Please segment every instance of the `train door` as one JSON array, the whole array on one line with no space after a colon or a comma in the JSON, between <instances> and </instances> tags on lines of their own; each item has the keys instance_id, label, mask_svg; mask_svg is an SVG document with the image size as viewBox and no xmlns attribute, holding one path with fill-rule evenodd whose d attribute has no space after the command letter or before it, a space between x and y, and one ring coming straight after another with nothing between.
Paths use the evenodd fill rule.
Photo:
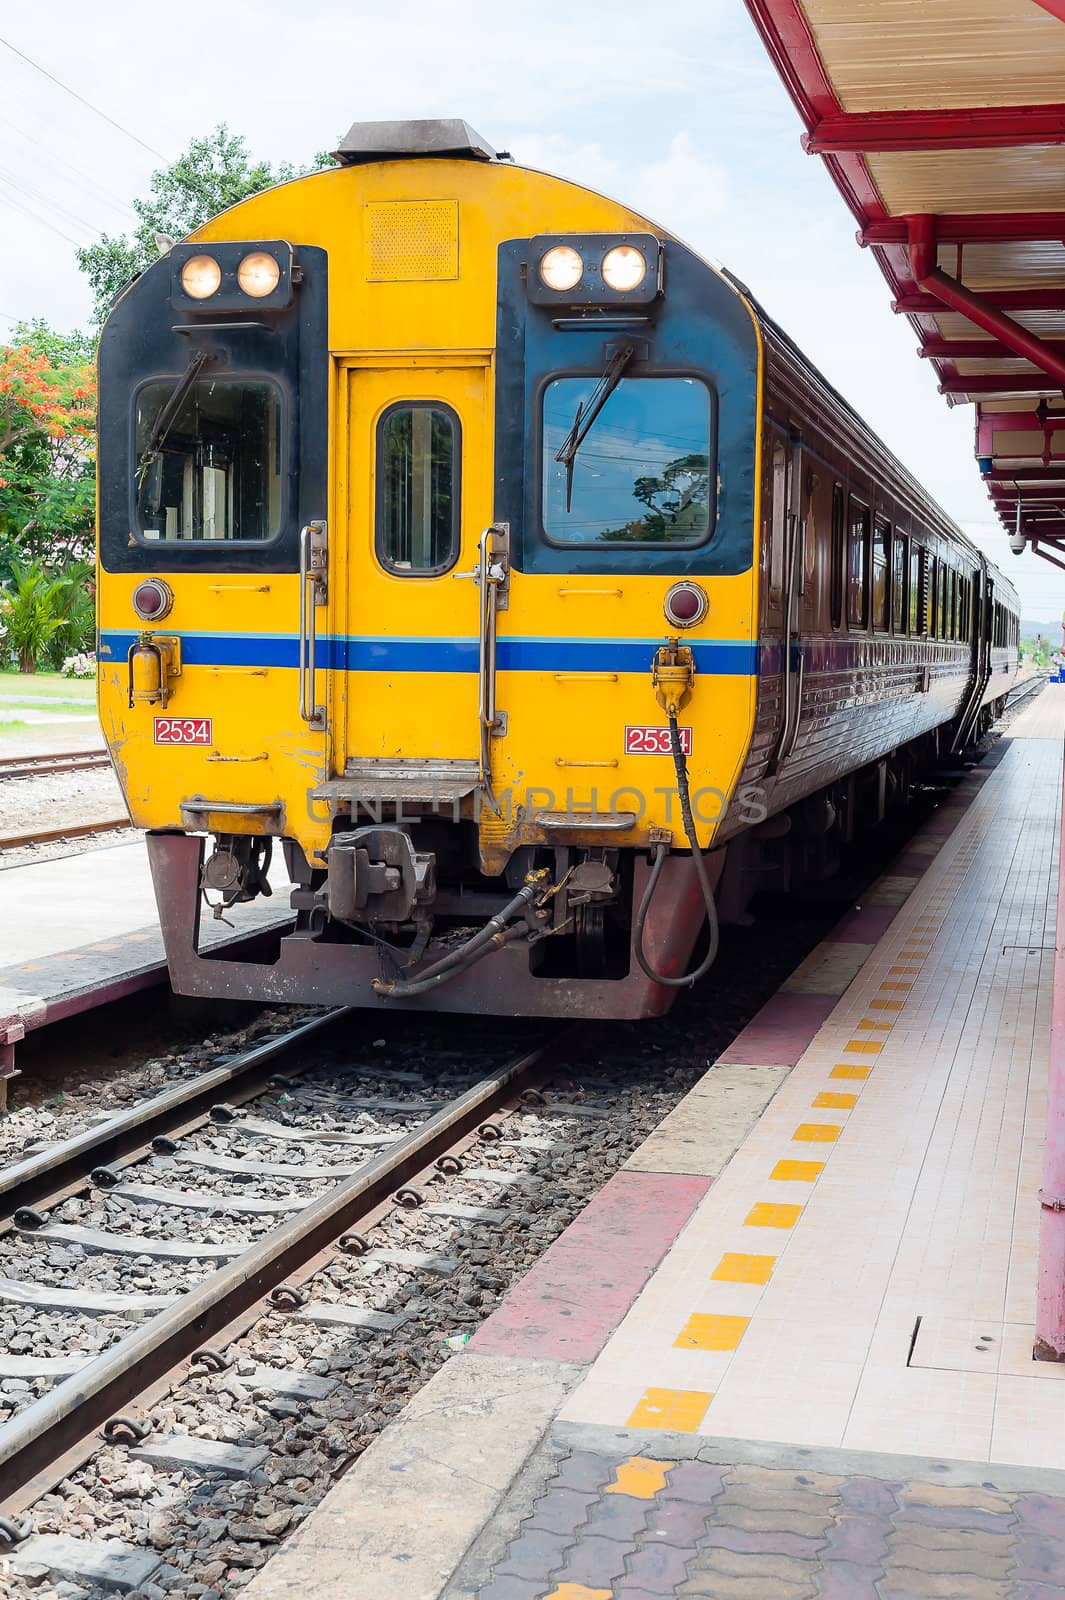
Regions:
<instances>
[{"instance_id":1,"label":"train door","mask_svg":"<svg viewBox=\"0 0 1065 1600\"><path fill-rule=\"evenodd\" d=\"M792 752L798 736L801 713L804 662L802 646L802 598L805 588L806 566L805 544L807 531L806 506L807 499L806 472L802 440L792 435L785 450L782 442L774 446L773 501L771 522L772 570L777 574L781 604L778 624L781 638L783 699L779 739L769 770L775 771Z\"/></svg>"},{"instance_id":2,"label":"train door","mask_svg":"<svg viewBox=\"0 0 1065 1600\"><path fill-rule=\"evenodd\" d=\"M959 717L951 748L953 754L970 744L978 730L979 715L991 669L991 634L994 588L993 581L985 571L974 569L970 583L969 622L971 653L970 680L963 711Z\"/></svg>"},{"instance_id":3,"label":"train door","mask_svg":"<svg viewBox=\"0 0 1065 1600\"><path fill-rule=\"evenodd\" d=\"M479 585L471 578L483 530L491 524L492 481L488 432L491 368L488 353L370 358L347 361L341 370L338 478L333 561L338 566L335 620L338 674L335 686L336 762L340 770L379 773L384 784L395 769L396 789L387 798L404 798L412 772L423 768L442 784L440 798L456 798L476 786L479 745Z\"/></svg>"}]
</instances>

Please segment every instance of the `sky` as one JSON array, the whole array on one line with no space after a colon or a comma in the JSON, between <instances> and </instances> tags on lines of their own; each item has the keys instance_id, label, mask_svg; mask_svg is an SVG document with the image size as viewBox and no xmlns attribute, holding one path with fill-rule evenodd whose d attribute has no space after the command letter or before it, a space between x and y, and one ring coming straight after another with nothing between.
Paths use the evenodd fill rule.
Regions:
<instances>
[{"instance_id":1,"label":"sky","mask_svg":"<svg viewBox=\"0 0 1065 1600\"><path fill-rule=\"evenodd\" d=\"M245 135L254 156L301 165L334 144L353 120L458 115L520 163L559 173L622 199L739 276L925 486L1019 586L1024 617L1051 622L1065 613L1065 575L1032 555L1011 556L973 461L973 407L948 408L908 322L891 313L889 292L872 256L855 243L855 223L820 162L800 151L801 124L739 0L659 0L652 14L634 4L545 0L536 7L502 7L497 0L398 0L374 9L333 0L217 7L175 16L125 0L103 0L91 9L73 0L49 0L48 6L10 8L0 30L0 341L13 319L41 316L63 329L88 323L92 297L74 259L75 246L132 226L129 199L146 191L150 173L220 122ZM109 122L18 57L12 45L111 118Z\"/></svg>"}]
</instances>

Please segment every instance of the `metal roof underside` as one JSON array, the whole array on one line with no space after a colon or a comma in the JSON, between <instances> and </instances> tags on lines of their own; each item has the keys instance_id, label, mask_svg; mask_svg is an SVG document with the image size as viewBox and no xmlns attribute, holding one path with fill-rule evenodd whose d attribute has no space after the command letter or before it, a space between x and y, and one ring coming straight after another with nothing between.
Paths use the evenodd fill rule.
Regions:
<instances>
[{"instance_id":1,"label":"metal roof underside","mask_svg":"<svg viewBox=\"0 0 1065 1600\"><path fill-rule=\"evenodd\" d=\"M1065 552L1065 0L744 0L806 126L805 149L821 156L860 225L859 241L873 250L894 296L894 309L908 318L950 404L976 405L976 451L992 502L1009 533L1019 525L1036 551L1061 565L1056 549Z\"/></svg>"}]
</instances>

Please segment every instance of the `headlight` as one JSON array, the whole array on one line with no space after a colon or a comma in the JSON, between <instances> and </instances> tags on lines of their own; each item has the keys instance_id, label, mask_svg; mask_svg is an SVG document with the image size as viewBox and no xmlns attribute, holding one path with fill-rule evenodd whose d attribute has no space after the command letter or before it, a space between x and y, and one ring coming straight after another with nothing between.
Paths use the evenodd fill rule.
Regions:
<instances>
[{"instance_id":1,"label":"headlight","mask_svg":"<svg viewBox=\"0 0 1065 1600\"><path fill-rule=\"evenodd\" d=\"M630 245L620 245L609 250L603 258L601 270L603 279L610 288L616 291L631 291L642 283L647 271L646 259L640 250Z\"/></svg>"},{"instance_id":2,"label":"headlight","mask_svg":"<svg viewBox=\"0 0 1065 1600\"><path fill-rule=\"evenodd\" d=\"M209 255L201 254L190 257L182 266L180 276L182 289L191 298L199 300L208 298L217 291L221 283L221 269L217 260Z\"/></svg>"},{"instance_id":3,"label":"headlight","mask_svg":"<svg viewBox=\"0 0 1065 1600\"><path fill-rule=\"evenodd\" d=\"M270 294L276 289L280 279L280 265L274 256L266 252L258 251L244 256L238 267L237 278L239 286L244 293L252 297L261 298Z\"/></svg>"},{"instance_id":4,"label":"headlight","mask_svg":"<svg viewBox=\"0 0 1065 1600\"><path fill-rule=\"evenodd\" d=\"M567 245L558 245L548 250L540 261L539 274L544 284L549 288L556 291L566 291L575 287L581 280L584 274L584 263L578 251Z\"/></svg>"}]
</instances>

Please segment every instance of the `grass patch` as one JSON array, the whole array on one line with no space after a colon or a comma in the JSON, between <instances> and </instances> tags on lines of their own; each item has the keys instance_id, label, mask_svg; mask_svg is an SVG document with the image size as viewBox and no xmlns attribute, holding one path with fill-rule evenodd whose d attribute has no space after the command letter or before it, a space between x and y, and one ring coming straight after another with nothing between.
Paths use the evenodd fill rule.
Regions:
<instances>
[{"instance_id":1,"label":"grass patch","mask_svg":"<svg viewBox=\"0 0 1065 1600\"><path fill-rule=\"evenodd\" d=\"M2 672L0 676L0 715L6 710L16 710L32 706L38 709L71 709L77 711L92 711L95 706L95 680L80 680L63 677L59 672L40 672L33 674Z\"/></svg>"},{"instance_id":2,"label":"grass patch","mask_svg":"<svg viewBox=\"0 0 1065 1600\"><path fill-rule=\"evenodd\" d=\"M17 730L21 730L27 728L29 724L16 720L0 720L0 734L10 731Z\"/></svg>"}]
</instances>

